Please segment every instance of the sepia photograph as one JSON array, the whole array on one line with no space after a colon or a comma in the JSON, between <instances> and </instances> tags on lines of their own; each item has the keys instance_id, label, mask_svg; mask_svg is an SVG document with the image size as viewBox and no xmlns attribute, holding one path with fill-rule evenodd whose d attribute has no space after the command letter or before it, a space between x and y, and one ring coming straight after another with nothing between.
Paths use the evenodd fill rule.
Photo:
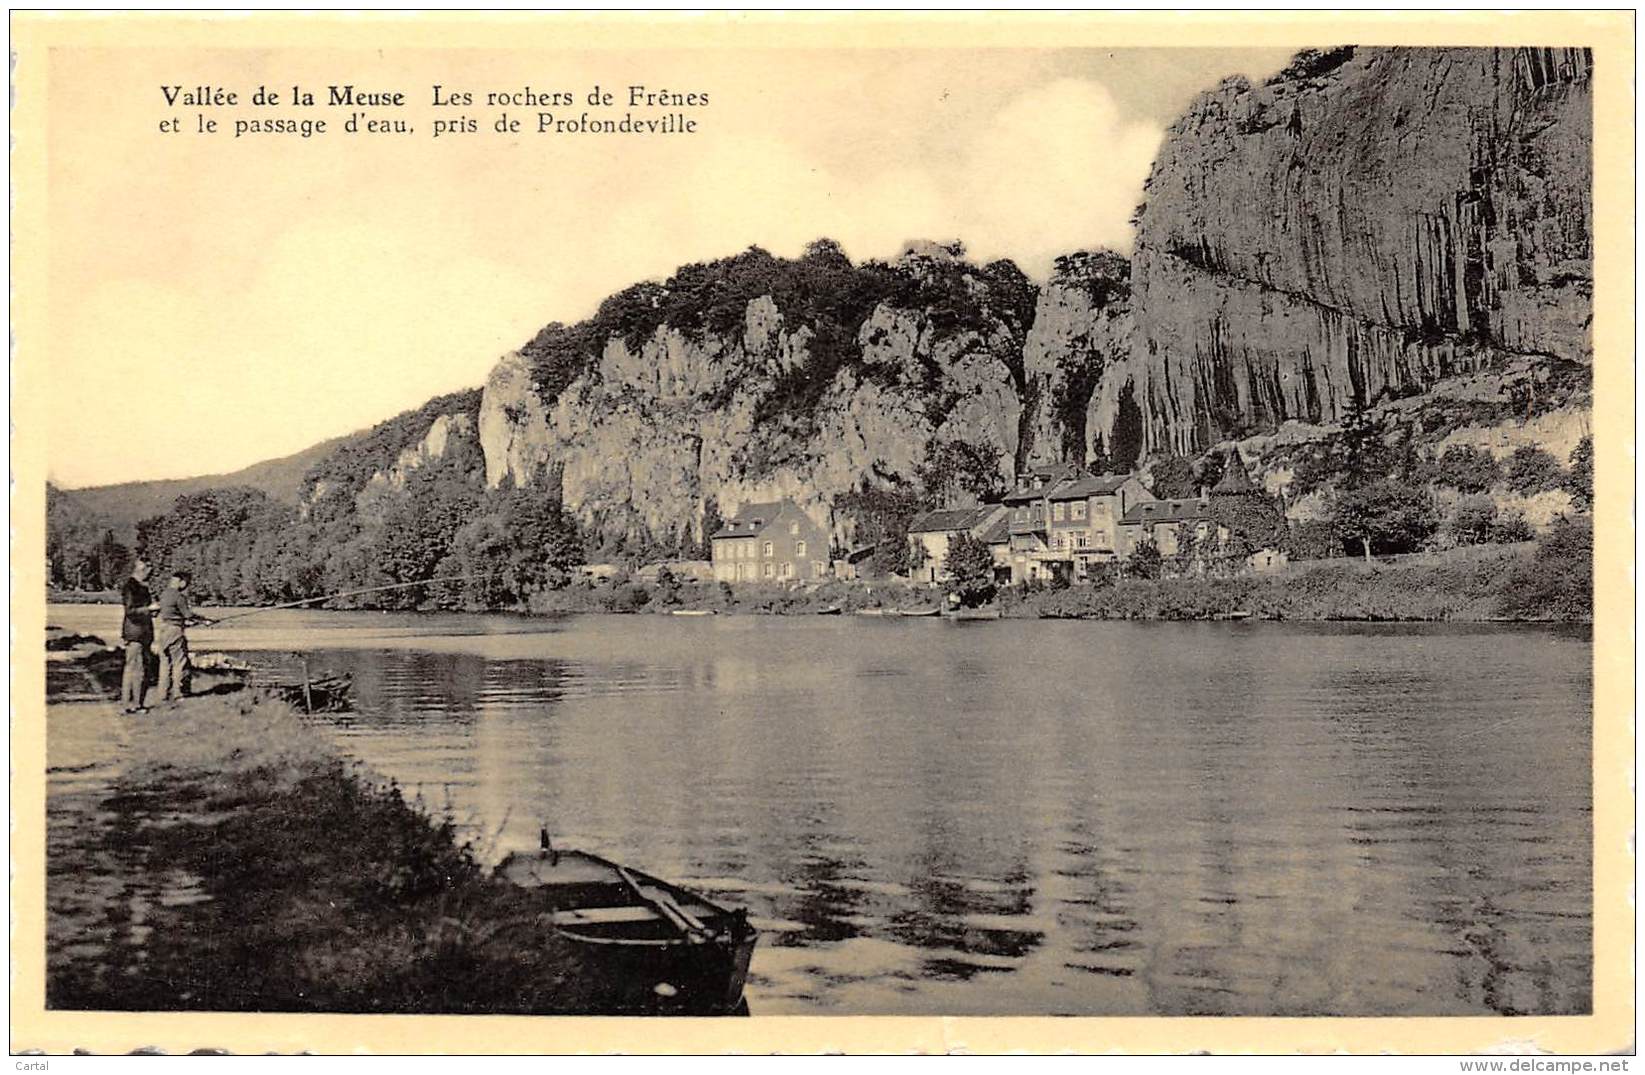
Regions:
<instances>
[{"instance_id":1,"label":"sepia photograph","mask_svg":"<svg viewBox=\"0 0 1645 1075\"><path fill-rule=\"evenodd\" d=\"M13 16L13 957L32 967L12 1050L422 1051L416 1022L200 1024L194 1016L509 1016L508 1051L661 1049L623 1015L748 1051L1035 1050L1218 1051L1214 1017L1309 1018L1269 1041L1275 1051L1483 1051L1633 1051L1632 786L1632 214L1631 13L1403 30L1397 19L1158 22L1086 17L830 16ZM852 1045L855 1016L915 1017L880 1043ZM1117 1037L1134 1017L1168 1017L1146 1039ZM786 1016L839 1016L769 1039Z\"/></svg>"}]
</instances>

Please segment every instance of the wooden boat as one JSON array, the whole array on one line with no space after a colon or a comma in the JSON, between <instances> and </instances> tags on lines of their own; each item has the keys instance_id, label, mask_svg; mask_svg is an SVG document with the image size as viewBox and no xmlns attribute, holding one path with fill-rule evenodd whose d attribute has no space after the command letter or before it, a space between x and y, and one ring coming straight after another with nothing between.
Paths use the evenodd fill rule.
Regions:
<instances>
[{"instance_id":1,"label":"wooden boat","mask_svg":"<svg viewBox=\"0 0 1645 1075\"><path fill-rule=\"evenodd\" d=\"M865 608L856 610L855 614L861 616L882 617L894 614L894 610L889 610L882 608Z\"/></svg>"},{"instance_id":2,"label":"wooden boat","mask_svg":"<svg viewBox=\"0 0 1645 1075\"><path fill-rule=\"evenodd\" d=\"M944 613L945 617L960 621L970 621L997 620L1001 618L1001 611L997 608L959 608Z\"/></svg>"},{"instance_id":3,"label":"wooden boat","mask_svg":"<svg viewBox=\"0 0 1645 1075\"><path fill-rule=\"evenodd\" d=\"M898 614L905 617L932 617L941 615L941 608L938 606L933 606L929 608L919 609L910 609L898 610Z\"/></svg>"},{"instance_id":4,"label":"wooden boat","mask_svg":"<svg viewBox=\"0 0 1645 1075\"><path fill-rule=\"evenodd\" d=\"M323 676L303 682L279 682L268 685L270 690L289 704L308 713L323 712L345 712L352 709L352 678L349 674Z\"/></svg>"},{"instance_id":5,"label":"wooden boat","mask_svg":"<svg viewBox=\"0 0 1645 1075\"><path fill-rule=\"evenodd\" d=\"M496 876L513 884L540 891L543 909L556 932L579 948L598 984L597 1010L614 1014L746 1014L743 990L758 935L743 910L731 911L683 888L586 852L545 850L534 854L512 853L497 867Z\"/></svg>"},{"instance_id":6,"label":"wooden boat","mask_svg":"<svg viewBox=\"0 0 1645 1075\"><path fill-rule=\"evenodd\" d=\"M676 609L671 611L670 615L679 616L695 617L702 616L712 616L717 614L717 610L709 609Z\"/></svg>"},{"instance_id":7,"label":"wooden boat","mask_svg":"<svg viewBox=\"0 0 1645 1075\"><path fill-rule=\"evenodd\" d=\"M249 664L218 652L205 651L192 653L190 657L187 690L190 695L198 695L232 693L245 687L253 674Z\"/></svg>"},{"instance_id":8,"label":"wooden boat","mask_svg":"<svg viewBox=\"0 0 1645 1075\"><path fill-rule=\"evenodd\" d=\"M816 610L816 615L842 615L842 608L838 605Z\"/></svg>"}]
</instances>

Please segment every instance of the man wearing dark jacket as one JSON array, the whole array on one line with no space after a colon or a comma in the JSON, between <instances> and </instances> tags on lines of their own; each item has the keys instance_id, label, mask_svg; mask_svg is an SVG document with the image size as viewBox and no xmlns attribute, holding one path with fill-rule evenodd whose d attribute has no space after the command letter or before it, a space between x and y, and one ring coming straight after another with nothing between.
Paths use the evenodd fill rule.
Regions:
<instances>
[{"instance_id":1,"label":"man wearing dark jacket","mask_svg":"<svg viewBox=\"0 0 1645 1075\"><path fill-rule=\"evenodd\" d=\"M145 699L149 650L154 637L153 615L159 608L146 584L151 572L151 566L140 559L134 564L131 575L121 587L124 615L120 634L126 651L121 690L121 702L125 713L146 712Z\"/></svg>"}]
</instances>

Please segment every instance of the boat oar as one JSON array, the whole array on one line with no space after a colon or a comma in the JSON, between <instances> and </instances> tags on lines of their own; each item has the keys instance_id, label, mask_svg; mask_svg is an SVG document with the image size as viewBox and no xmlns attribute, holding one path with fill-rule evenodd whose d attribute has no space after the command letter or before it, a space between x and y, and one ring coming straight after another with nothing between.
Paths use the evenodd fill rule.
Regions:
<instances>
[{"instance_id":1,"label":"boat oar","mask_svg":"<svg viewBox=\"0 0 1645 1075\"><path fill-rule=\"evenodd\" d=\"M711 939L712 934L703 923L683 908L665 892L642 886L627 868L615 863L617 872L632 890L643 900L655 908L680 931L688 936L693 943L703 943Z\"/></svg>"},{"instance_id":2,"label":"boat oar","mask_svg":"<svg viewBox=\"0 0 1645 1075\"><path fill-rule=\"evenodd\" d=\"M323 602L335 599L421 586L428 586L441 583L467 581L484 577L484 573L464 575L448 576L410 582L402 582L337 592L259 608L216 619L202 626L212 626L237 619L277 610L299 607L303 605Z\"/></svg>"}]
</instances>

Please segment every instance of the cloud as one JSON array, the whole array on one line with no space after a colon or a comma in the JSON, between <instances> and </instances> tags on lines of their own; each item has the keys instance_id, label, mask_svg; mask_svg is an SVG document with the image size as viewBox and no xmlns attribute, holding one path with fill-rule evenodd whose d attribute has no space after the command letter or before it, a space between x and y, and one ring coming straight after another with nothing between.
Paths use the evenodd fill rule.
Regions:
<instances>
[{"instance_id":1,"label":"cloud","mask_svg":"<svg viewBox=\"0 0 1645 1075\"><path fill-rule=\"evenodd\" d=\"M1163 133L1157 126L1127 120L1106 88L1092 81L1063 79L1022 92L1000 109L971 147L962 190L960 233L979 256L1012 256L1030 273L1043 277L1055 255L1099 245L1127 252L1131 245L1130 219Z\"/></svg>"}]
</instances>

